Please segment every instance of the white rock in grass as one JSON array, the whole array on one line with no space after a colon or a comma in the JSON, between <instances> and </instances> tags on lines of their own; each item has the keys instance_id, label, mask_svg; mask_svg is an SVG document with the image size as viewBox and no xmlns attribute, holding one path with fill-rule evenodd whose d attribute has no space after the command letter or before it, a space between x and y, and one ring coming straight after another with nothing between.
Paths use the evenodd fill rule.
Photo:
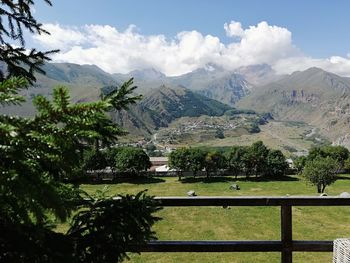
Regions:
<instances>
[{"instance_id":1,"label":"white rock in grass","mask_svg":"<svg viewBox=\"0 0 350 263\"><path fill-rule=\"evenodd\" d=\"M187 195L190 196L197 196L197 195L194 190L191 190L187 192Z\"/></svg>"},{"instance_id":2,"label":"white rock in grass","mask_svg":"<svg viewBox=\"0 0 350 263\"><path fill-rule=\"evenodd\" d=\"M321 192L320 197L327 196L328 196L327 193L322 193Z\"/></svg>"},{"instance_id":3,"label":"white rock in grass","mask_svg":"<svg viewBox=\"0 0 350 263\"><path fill-rule=\"evenodd\" d=\"M340 194L339 197L344 198L350 198L350 194L348 192L344 192Z\"/></svg>"}]
</instances>

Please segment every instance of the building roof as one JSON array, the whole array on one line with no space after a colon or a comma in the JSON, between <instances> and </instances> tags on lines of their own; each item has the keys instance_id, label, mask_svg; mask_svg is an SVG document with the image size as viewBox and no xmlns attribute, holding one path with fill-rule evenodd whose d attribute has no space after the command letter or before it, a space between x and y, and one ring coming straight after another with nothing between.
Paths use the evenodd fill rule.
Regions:
<instances>
[{"instance_id":1,"label":"building roof","mask_svg":"<svg viewBox=\"0 0 350 263\"><path fill-rule=\"evenodd\" d=\"M168 162L168 157L150 157L150 161L153 162Z\"/></svg>"}]
</instances>

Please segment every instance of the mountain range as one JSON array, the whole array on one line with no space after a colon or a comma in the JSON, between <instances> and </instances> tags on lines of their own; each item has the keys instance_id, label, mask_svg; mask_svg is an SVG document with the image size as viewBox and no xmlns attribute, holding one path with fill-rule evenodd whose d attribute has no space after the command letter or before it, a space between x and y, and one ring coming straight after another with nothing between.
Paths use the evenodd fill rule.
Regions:
<instances>
[{"instance_id":1,"label":"mountain range","mask_svg":"<svg viewBox=\"0 0 350 263\"><path fill-rule=\"evenodd\" d=\"M129 111L113 115L114 119L128 127L138 127L140 134L145 130L150 133L156 128L165 126L178 117L184 116L210 114L216 115L221 114L230 107L235 107L254 110L258 112L270 112L276 120L288 120L305 122L319 128L322 134L326 136L332 141L350 146L350 79L330 73L318 68L312 68L287 75L277 75L269 65L253 65L229 71L211 63L204 67L183 75L174 77L169 77L154 69L135 70L127 74L110 74L93 65L80 65L68 63L49 63L44 66L47 75L37 75L38 80L33 87L26 91L25 95L30 98L38 94L50 96L54 85L65 85L69 87L74 101L80 101L96 99L100 95L102 87L119 84L133 76L134 82L138 87L137 92L144 95L144 100ZM21 109L12 107L0 110L4 112L13 112L23 115L33 114L33 109L28 101Z\"/></svg>"}]
</instances>

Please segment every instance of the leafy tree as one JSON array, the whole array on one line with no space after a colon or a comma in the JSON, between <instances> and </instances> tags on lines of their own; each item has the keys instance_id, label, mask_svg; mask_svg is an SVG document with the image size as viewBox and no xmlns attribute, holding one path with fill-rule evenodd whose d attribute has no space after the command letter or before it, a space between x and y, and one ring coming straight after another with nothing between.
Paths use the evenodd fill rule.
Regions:
<instances>
[{"instance_id":1,"label":"leafy tree","mask_svg":"<svg viewBox=\"0 0 350 263\"><path fill-rule=\"evenodd\" d=\"M301 175L309 182L317 187L317 193L323 193L326 187L327 186L335 182L337 178L337 174L339 167L338 161L333 159L329 157L318 157L313 160L307 162Z\"/></svg>"},{"instance_id":2,"label":"leafy tree","mask_svg":"<svg viewBox=\"0 0 350 263\"><path fill-rule=\"evenodd\" d=\"M277 176L281 176L285 175L288 168L289 167L285 157L281 151L279 150L269 150L267 157L267 166L266 175Z\"/></svg>"},{"instance_id":3,"label":"leafy tree","mask_svg":"<svg viewBox=\"0 0 350 263\"><path fill-rule=\"evenodd\" d=\"M310 151L308 156L308 160L313 160L317 158L318 157L330 157L338 161L341 167L345 166L344 165L345 160L349 158L350 154L348 149L342 146L333 146L329 145L327 146L312 148Z\"/></svg>"},{"instance_id":4,"label":"leafy tree","mask_svg":"<svg viewBox=\"0 0 350 263\"><path fill-rule=\"evenodd\" d=\"M325 146L320 149L324 152L324 157L326 157L328 156L338 161L341 167L345 166L344 165L345 160L346 160L350 157L349 152L349 151L346 147L337 145L339 146Z\"/></svg>"},{"instance_id":5,"label":"leafy tree","mask_svg":"<svg viewBox=\"0 0 350 263\"><path fill-rule=\"evenodd\" d=\"M170 153L168 159L169 167L172 169L178 170L177 171L179 179L180 181L182 176L183 171L188 171L190 166L190 160L189 162L190 156L190 152L188 148L178 148Z\"/></svg>"},{"instance_id":6,"label":"leafy tree","mask_svg":"<svg viewBox=\"0 0 350 263\"><path fill-rule=\"evenodd\" d=\"M294 161L293 160L294 166L296 169L298 173L301 173L305 166L308 159L308 158L304 156L301 156L297 157Z\"/></svg>"},{"instance_id":7,"label":"leafy tree","mask_svg":"<svg viewBox=\"0 0 350 263\"><path fill-rule=\"evenodd\" d=\"M86 170L92 170L103 169L107 167L107 166L111 166L108 160L108 157L106 152L101 151L97 151L94 149L92 150L87 150L84 154L84 158L83 169Z\"/></svg>"},{"instance_id":8,"label":"leafy tree","mask_svg":"<svg viewBox=\"0 0 350 263\"><path fill-rule=\"evenodd\" d=\"M229 151L225 153L226 165L228 170L237 178L238 175L243 173L244 171L244 155L246 152L246 147L240 146L233 146Z\"/></svg>"},{"instance_id":9,"label":"leafy tree","mask_svg":"<svg viewBox=\"0 0 350 263\"><path fill-rule=\"evenodd\" d=\"M225 160L224 157L221 152L217 151L210 151L209 153L208 151L205 157L204 167L206 171L207 177L208 179L210 176L211 172L214 172L224 167Z\"/></svg>"},{"instance_id":10,"label":"leafy tree","mask_svg":"<svg viewBox=\"0 0 350 263\"><path fill-rule=\"evenodd\" d=\"M258 123L254 121L255 122L252 122L248 130L250 133L259 133L261 130Z\"/></svg>"},{"instance_id":11,"label":"leafy tree","mask_svg":"<svg viewBox=\"0 0 350 263\"><path fill-rule=\"evenodd\" d=\"M203 170L205 165L205 162L206 152L201 149L197 148L190 148L188 157L189 165L188 169L193 172L194 177L196 176L197 172Z\"/></svg>"},{"instance_id":12,"label":"leafy tree","mask_svg":"<svg viewBox=\"0 0 350 263\"><path fill-rule=\"evenodd\" d=\"M151 163L149 157L145 152L143 149L134 147L122 147L117 150L115 157L115 166L118 171L125 172L129 172L135 174L137 174L142 171L145 171L151 167Z\"/></svg>"},{"instance_id":13,"label":"leafy tree","mask_svg":"<svg viewBox=\"0 0 350 263\"><path fill-rule=\"evenodd\" d=\"M247 149L247 150L243 158L244 163L247 177L248 176L252 174L255 174L256 176L265 174L267 167L267 158L269 150L267 148L263 143L262 141L258 141L254 143Z\"/></svg>"},{"instance_id":14,"label":"leafy tree","mask_svg":"<svg viewBox=\"0 0 350 263\"><path fill-rule=\"evenodd\" d=\"M313 160L317 158L318 157L325 157L324 154L324 153L321 149L321 147L312 147L309 151L309 153L307 157L307 160Z\"/></svg>"},{"instance_id":15,"label":"leafy tree","mask_svg":"<svg viewBox=\"0 0 350 263\"><path fill-rule=\"evenodd\" d=\"M350 170L350 158L349 158L345 160L344 164L344 168L348 173Z\"/></svg>"},{"instance_id":16,"label":"leafy tree","mask_svg":"<svg viewBox=\"0 0 350 263\"><path fill-rule=\"evenodd\" d=\"M215 138L221 139L225 138L224 133L222 129L217 129L215 132Z\"/></svg>"}]
</instances>

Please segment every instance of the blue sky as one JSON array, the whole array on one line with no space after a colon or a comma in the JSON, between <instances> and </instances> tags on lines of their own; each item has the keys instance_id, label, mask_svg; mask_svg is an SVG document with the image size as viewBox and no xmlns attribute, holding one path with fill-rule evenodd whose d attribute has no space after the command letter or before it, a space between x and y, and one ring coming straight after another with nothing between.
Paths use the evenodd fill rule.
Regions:
<instances>
[{"instance_id":1,"label":"blue sky","mask_svg":"<svg viewBox=\"0 0 350 263\"><path fill-rule=\"evenodd\" d=\"M333 1L295 0L291 1L275 0L264 1L258 0L250 1L181 0L173 1L155 0L143 1L129 0L125 1L111 0L72 0L55 0L52 8L40 2L36 7L38 16L42 22L56 22L69 25L98 24L105 24L112 25L120 29L124 29L131 24L135 24L143 34L164 34L170 37L181 31L188 30L197 30L205 34L213 34L225 41L225 34L222 25L232 20L241 22L244 27L256 24L261 21L266 21L270 24L288 28L293 33L293 42L306 53L313 56L324 57L335 55L345 55L350 52L350 1L342 0Z\"/></svg>"},{"instance_id":2,"label":"blue sky","mask_svg":"<svg viewBox=\"0 0 350 263\"><path fill-rule=\"evenodd\" d=\"M225 50L216 48L217 54L228 53L217 63L243 65L244 52L230 49L230 44L240 41L247 37L249 32L229 37L228 32L224 30L224 24L232 21L239 22L239 27L245 30L252 26L260 29L256 36L276 27L287 30L290 34L290 40L282 39L282 44L277 49L282 55L278 59L274 53L268 58L257 59L256 63L267 63L285 73L292 63L294 69L302 69L301 63L306 67L313 64L344 75L350 75L350 19L348 13L350 9L350 1L343 0L331 1L300 0L288 1L279 0L261 1L255 0L237 1L181 0L174 1L156 0L140 1L132 0L123 1L115 0L72 0L53 0L53 8L39 1L35 4L36 16L43 24L59 25L59 29L50 27L54 31L51 39L38 38L34 40L34 44L43 47L55 48L54 43L62 45L66 55L55 58L59 61L70 61L79 63L78 56L90 56L92 49L86 50L87 39L91 39L91 31L83 27L89 25L109 26L119 32L126 32L130 25L135 25L138 29L132 29L135 38L146 37L153 35L167 37L165 47L169 49L173 41L180 43L178 33L188 31L195 31L200 33L204 38L209 35L218 38L221 44L225 45ZM174 58L180 55L174 53L174 57L152 64L152 58L143 54L140 58L126 61L122 60L124 67L114 68L106 62L112 58L105 58L97 64L107 71L127 71L134 68L151 66L174 75L189 71L208 62L211 55L206 54L183 66L181 70L177 72L169 68L162 68L162 64L174 61L185 64L184 60L179 61ZM75 35L81 34L90 35L84 40L70 39L63 43L59 35L68 37L72 29ZM258 26L261 21L267 21L268 28ZM105 51L96 42L93 47ZM279 37L279 33L269 35L270 38ZM81 63L90 63L88 59L82 59ZM212 50L206 42L205 50ZM120 47L115 43L110 43L111 46ZM120 57L127 51L119 52ZM280 59L288 58L288 63ZM82 53L78 46L84 49ZM262 52L272 52L270 49ZM161 50L164 45L158 46ZM69 44L72 50L68 50ZM252 38L259 41L257 37Z\"/></svg>"}]
</instances>

